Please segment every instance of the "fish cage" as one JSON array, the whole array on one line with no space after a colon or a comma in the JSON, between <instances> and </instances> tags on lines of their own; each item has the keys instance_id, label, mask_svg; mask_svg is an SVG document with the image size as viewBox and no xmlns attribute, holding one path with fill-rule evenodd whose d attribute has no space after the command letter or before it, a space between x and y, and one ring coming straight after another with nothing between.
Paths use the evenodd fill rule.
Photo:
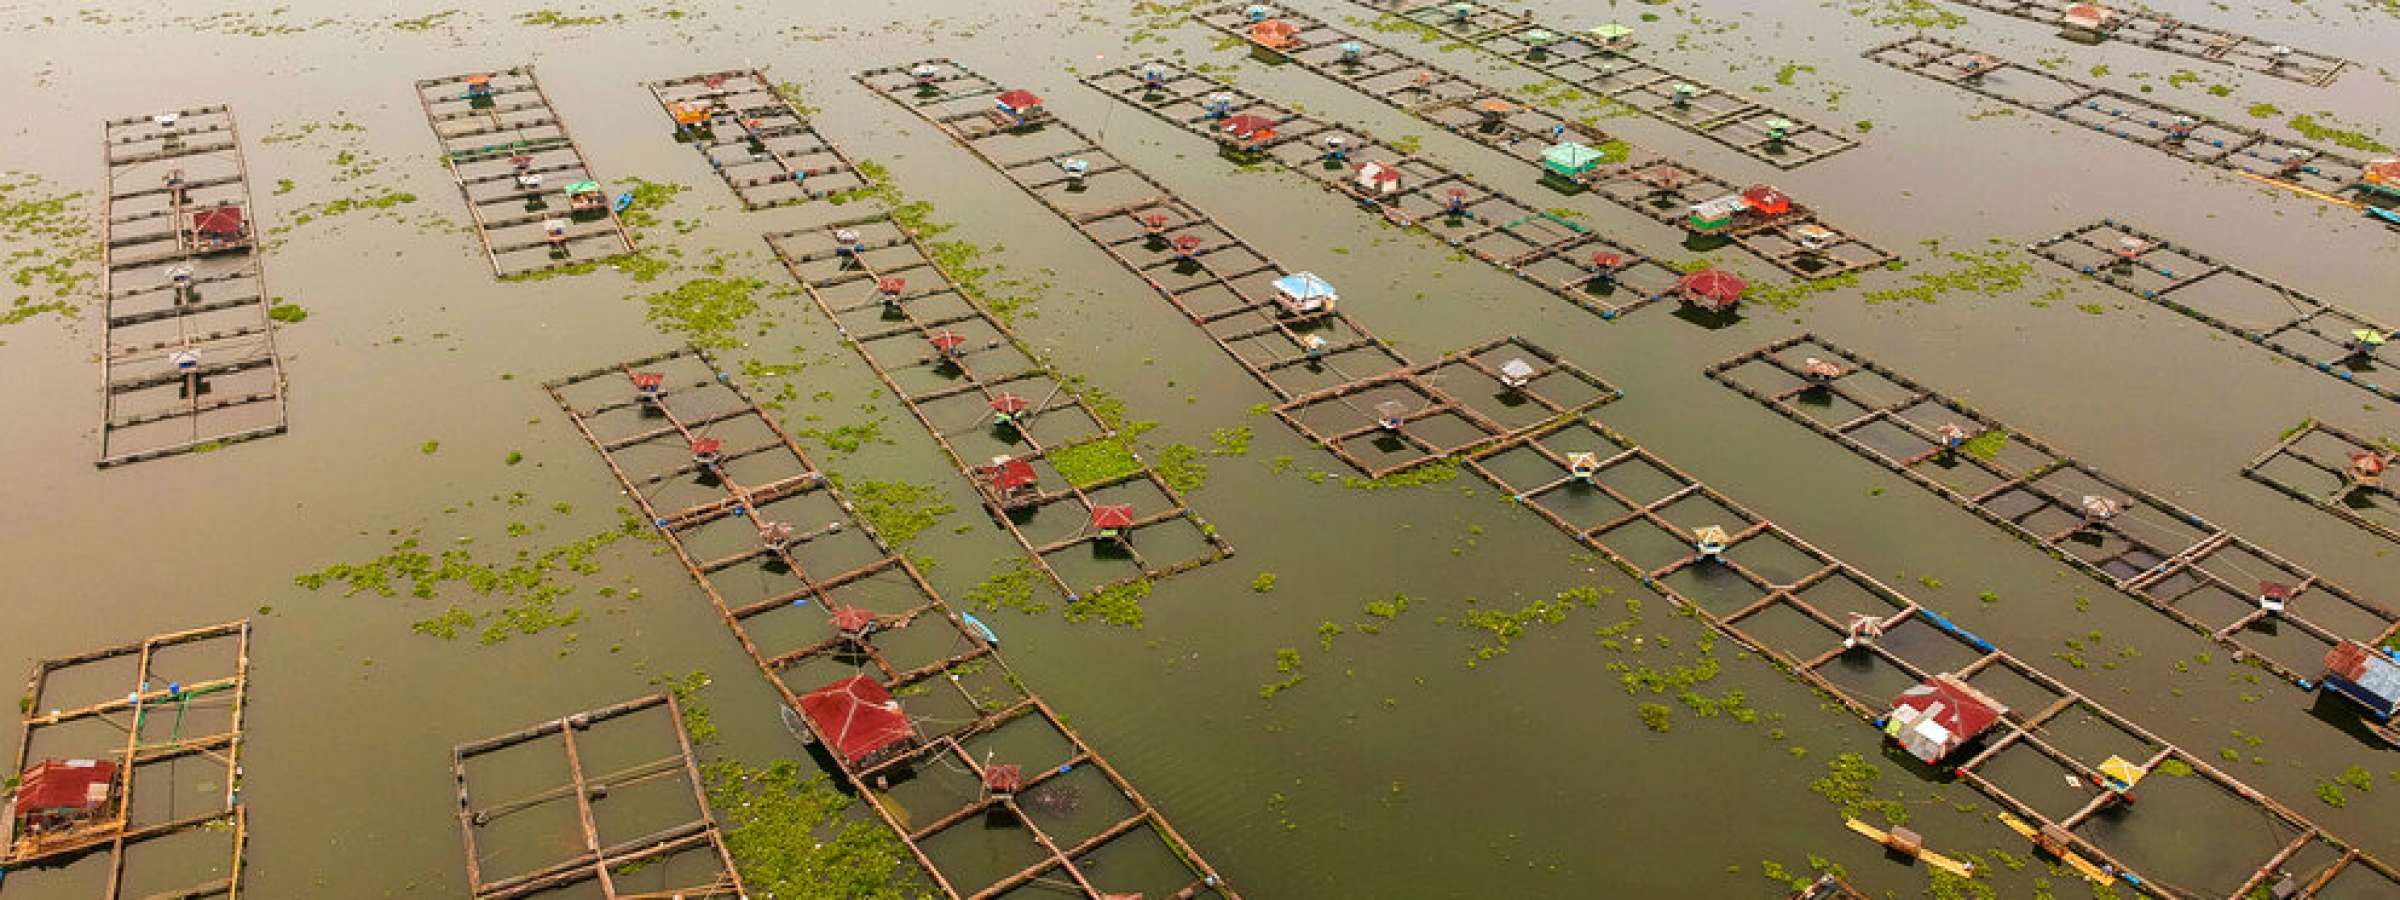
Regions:
<instances>
[{"instance_id":1,"label":"fish cage","mask_svg":"<svg viewBox=\"0 0 2400 900\"><path fill-rule=\"evenodd\" d=\"M2390 439L2373 439L2311 418L2292 430L2242 469L2243 475L2388 540L2400 542L2400 496L2393 492L2399 476L2390 472L2400 455Z\"/></svg>"},{"instance_id":2,"label":"fish cage","mask_svg":"<svg viewBox=\"0 0 2400 900\"><path fill-rule=\"evenodd\" d=\"M693 900L737 900L748 896L710 805L679 702L664 692L575 714L453 748L452 767L471 898L493 900L595 890L606 900L665 897Z\"/></svg>"},{"instance_id":3,"label":"fish cage","mask_svg":"<svg viewBox=\"0 0 2400 900\"><path fill-rule=\"evenodd\" d=\"M249 823L242 790L250 664L250 622L239 620L34 662L20 706L21 737L0 813L0 870L23 896L118 898L240 896Z\"/></svg>"},{"instance_id":4,"label":"fish cage","mask_svg":"<svg viewBox=\"0 0 2400 900\"><path fill-rule=\"evenodd\" d=\"M442 157L470 213L480 243L496 277L523 275L633 252L635 241L619 217L621 201L611 199L529 66L416 81L416 95L442 150Z\"/></svg>"},{"instance_id":5,"label":"fish cage","mask_svg":"<svg viewBox=\"0 0 2400 900\"><path fill-rule=\"evenodd\" d=\"M227 445L287 431L286 382L269 311L272 302L259 247L260 231L236 123L229 109L220 105L109 120L105 123L106 197L103 216L103 293L106 303L103 367L103 420L97 465L103 468Z\"/></svg>"},{"instance_id":6,"label":"fish cage","mask_svg":"<svg viewBox=\"0 0 2400 900\"><path fill-rule=\"evenodd\" d=\"M1804 333L1709 367L1709 376L1952 502L2098 580L2201 633L2292 683L2313 680L2326 650L2348 638L2377 643L2400 631L2400 620L2390 610L2158 495L2120 480L1990 416L1828 341ZM1811 362L1834 364L1830 377Z\"/></svg>"},{"instance_id":7,"label":"fish cage","mask_svg":"<svg viewBox=\"0 0 2400 900\"><path fill-rule=\"evenodd\" d=\"M749 211L796 204L870 186L850 156L819 132L784 89L769 80L764 70L755 68L704 73L648 83L647 87L672 124L676 140L693 147Z\"/></svg>"}]
</instances>

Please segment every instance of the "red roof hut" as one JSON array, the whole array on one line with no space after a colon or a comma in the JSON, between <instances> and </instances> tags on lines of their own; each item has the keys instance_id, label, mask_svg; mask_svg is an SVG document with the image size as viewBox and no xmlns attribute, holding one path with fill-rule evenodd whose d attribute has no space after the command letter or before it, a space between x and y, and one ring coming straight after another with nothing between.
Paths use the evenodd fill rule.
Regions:
<instances>
[{"instance_id":1,"label":"red roof hut","mask_svg":"<svg viewBox=\"0 0 2400 900\"><path fill-rule=\"evenodd\" d=\"M1741 192L1740 198L1751 213L1764 218L1778 217L1790 213L1792 205L1788 196L1772 185L1761 184L1750 187Z\"/></svg>"},{"instance_id":2,"label":"red roof hut","mask_svg":"<svg viewBox=\"0 0 2400 900\"><path fill-rule=\"evenodd\" d=\"M1133 506L1119 504L1117 505L1095 505L1090 509L1091 526L1105 536L1116 537L1117 533L1132 527L1134 523Z\"/></svg>"},{"instance_id":3,"label":"red roof hut","mask_svg":"<svg viewBox=\"0 0 2400 900\"><path fill-rule=\"evenodd\" d=\"M929 342L938 354L945 356L956 354L966 341L964 337L954 332L942 330L936 332L929 336Z\"/></svg>"},{"instance_id":4,"label":"red roof hut","mask_svg":"<svg viewBox=\"0 0 2400 900\"><path fill-rule=\"evenodd\" d=\"M1741 279L1725 271L1709 268L1688 274L1679 280L1678 291L1684 301L1711 312L1722 312L1732 309L1737 305L1747 286Z\"/></svg>"},{"instance_id":5,"label":"red roof hut","mask_svg":"<svg viewBox=\"0 0 2400 900\"><path fill-rule=\"evenodd\" d=\"M985 767L982 776L982 784L987 794L994 799L1006 799L1012 796L1022 788L1023 778L1022 767L1017 764L993 764Z\"/></svg>"},{"instance_id":6,"label":"red roof hut","mask_svg":"<svg viewBox=\"0 0 2400 900\"><path fill-rule=\"evenodd\" d=\"M855 637L862 636L875 626L877 619L874 613L862 607L845 605L832 608L830 612L830 622L837 631L847 636Z\"/></svg>"},{"instance_id":7,"label":"red roof hut","mask_svg":"<svg viewBox=\"0 0 2400 900\"><path fill-rule=\"evenodd\" d=\"M1015 501L1031 499L1038 494L1038 474L1031 464L1025 460L1002 456L995 458L989 465L975 467L974 480L991 498L1005 506L1013 505Z\"/></svg>"},{"instance_id":8,"label":"red roof hut","mask_svg":"<svg viewBox=\"0 0 2400 900\"><path fill-rule=\"evenodd\" d=\"M1024 116L1041 107L1043 102L1036 94L1024 89L1015 89L1000 94L996 99L997 104L1004 109L1018 116Z\"/></svg>"},{"instance_id":9,"label":"red roof hut","mask_svg":"<svg viewBox=\"0 0 2400 900\"><path fill-rule=\"evenodd\" d=\"M1276 50L1281 50L1289 47L1296 43L1297 28L1290 23L1277 19L1269 19L1251 25L1248 31L1250 40L1265 48Z\"/></svg>"},{"instance_id":10,"label":"red roof hut","mask_svg":"<svg viewBox=\"0 0 2400 900\"><path fill-rule=\"evenodd\" d=\"M1235 141L1245 145L1256 145L1274 137L1274 120L1259 115L1239 115L1228 118L1221 127L1221 131Z\"/></svg>"},{"instance_id":11,"label":"red roof hut","mask_svg":"<svg viewBox=\"0 0 2400 900\"><path fill-rule=\"evenodd\" d=\"M891 749L914 740L915 734L906 716L883 685L864 676L850 676L801 697L800 706L814 729L827 743L830 750L849 766L863 765Z\"/></svg>"},{"instance_id":12,"label":"red roof hut","mask_svg":"<svg viewBox=\"0 0 2400 900\"><path fill-rule=\"evenodd\" d=\"M1932 765L1995 725L2007 711L2003 704L1952 675L1942 674L1903 692L1895 701L1884 727L1885 733L1916 758Z\"/></svg>"},{"instance_id":13,"label":"red roof hut","mask_svg":"<svg viewBox=\"0 0 2400 900\"><path fill-rule=\"evenodd\" d=\"M192 229L203 244L223 245L241 242L247 237L247 227L242 207L227 205L201 210L193 214Z\"/></svg>"},{"instance_id":14,"label":"red roof hut","mask_svg":"<svg viewBox=\"0 0 2400 900\"><path fill-rule=\"evenodd\" d=\"M64 760L44 760L24 772L15 792L14 811L16 830L26 834L70 828L107 816L114 799L118 768L116 762L90 759Z\"/></svg>"}]
</instances>

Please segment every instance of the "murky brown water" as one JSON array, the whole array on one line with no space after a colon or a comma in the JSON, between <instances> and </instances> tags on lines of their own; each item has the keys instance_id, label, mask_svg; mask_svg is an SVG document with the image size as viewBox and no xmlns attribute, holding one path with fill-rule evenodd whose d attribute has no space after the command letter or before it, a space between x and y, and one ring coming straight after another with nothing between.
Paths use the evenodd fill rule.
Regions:
<instances>
[{"instance_id":1,"label":"murky brown water","mask_svg":"<svg viewBox=\"0 0 2400 900\"><path fill-rule=\"evenodd\" d=\"M1873 120L1860 148L1773 180L1912 264L1712 332L1653 309L1610 324L1423 240L1378 226L1287 172L1234 173L1194 138L1075 85L1068 75L1163 52L1224 66L1247 88L1390 136L1425 132L1416 121L1305 72L1250 63L1196 26L1160 29L1129 50L1136 19L1117 5L691 7L678 19L633 4L563 11L626 18L603 26L526 26L502 8L465 10L418 31L391 27L434 7L257 8L198 30L153 7L0 10L12 118L0 167L37 173L55 190L98 190L97 119L224 101L240 119L262 223L291 224L307 204L407 190L416 202L299 224L265 258L271 286L311 312L279 336L291 382L291 434L212 453L96 473L97 306L0 330L12 458L0 541L11 580L0 660L28 660L243 615L258 615L246 782L256 896L457 896L465 883L447 765L451 745L651 690L653 678L706 669L726 752L755 759L794 752L769 695L680 570L642 545L615 544L573 596L583 622L490 646L410 632L446 605L495 606L454 587L433 600L297 589L294 574L386 553L402 531L499 560L613 527L611 480L537 382L672 345L627 295L674 287L694 269L639 286L612 272L515 285L492 281L409 86L416 79L531 61L601 176L686 184L647 238L778 287L788 284L757 236L855 214L820 203L748 214L667 127L640 81L755 64L804 87L826 135L874 161L1014 273L1050 283L1023 334L1160 426L1149 439L1207 446L1210 430L1245 424L1256 433L1246 457L1218 457L1193 501L1240 555L1160 584L1140 630L991 614L1013 664L1250 896L1773 896L1759 863L1826 857L1875 891L1922 892L1925 875L1881 860L1808 785L1839 752L1875 755L1874 733L1726 644L1711 694L1740 688L1765 720L1699 719L1669 697L1627 696L1610 665L1689 663L1696 628L1476 480L1377 493L1342 488L1340 464L1251 407L1269 398L1137 281L965 153L847 79L851 70L943 53L1041 91L1058 110L1259 245L1342 286L1345 308L1417 357L1509 332L1536 338L1627 390L1598 416L1711 484L2200 754L2238 750L2226 769L2366 848L2396 858L2400 758L2316 721L2301 692L2188 661L2213 645L1700 375L1704 365L1806 328L1862 351L2388 604L2400 601L2393 546L2234 474L2285 427L2313 415L2371 435L2400 429L2392 406L2011 250L2028 275L2019 289L1869 305L1861 293L1959 266L1927 251L2002 249L2107 215L2129 219L2374 317L2400 319L2394 233L2311 203L2028 115L1970 117L1995 105L1857 57L1903 31L1813 5L1687 0L1617 8L1655 49L1829 123ZM882 419L885 443L819 457L838 475L933 483L959 510L917 541L953 599L1013 551L920 432L799 296L763 297L737 358L803 363L787 413L796 428ZM2107 64L2106 82L2235 119L2261 101L2400 135L2393 80L2369 69L2321 90L2123 48L2067 45L2031 23L1973 12L1957 36L2021 59L2064 55L2067 73ZM2144 863L2215 883L2270 839L2252 813L2199 798L2145 805L2117 823ZM1591 631L1619 620L1615 597L1469 666L1490 636L1462 619L1588 583L1645 599L1644 650L1610 652ZM1882 776L1936 848L2028 855L1965 787L1927 787L1888 763ZM2251 30L2360 60L2386 56L2400 18L2315 4L2272 7ZM1731 151L1638 116L1602 126L1730 177L1772 174ZM1522 165L1435 133L1423 152L1530 196ZM1668 259L1687 256L1664 225L1587 202L1594 223ZM1372 621L1362 604L1401 592L1413 600L1383 631L1317 643L1319 624ZM2353 764L2375 772L2377 789L2330 808L2315 788ZM1268 701L1257 696L1282 647L1300 650L1307 680ZM1526 75L1458 52L1435 60L1517 86ZM2181 0L2161 8L2225 25L2252 14ZM2099 631L2088 670L2049 656ZM381 160L376 170L338 182L345 147ZM1636 703L1673 706L1672 731L1645 730ZM1997 875L2002 895L2027 896L2037 867ZM1537 11L1569 24L1598 13L1547 1ZM360 126L269 143L312 122ZM1350 3L1310 0L1320 16L1358 15Z\"/></svg>"}]
</instances>

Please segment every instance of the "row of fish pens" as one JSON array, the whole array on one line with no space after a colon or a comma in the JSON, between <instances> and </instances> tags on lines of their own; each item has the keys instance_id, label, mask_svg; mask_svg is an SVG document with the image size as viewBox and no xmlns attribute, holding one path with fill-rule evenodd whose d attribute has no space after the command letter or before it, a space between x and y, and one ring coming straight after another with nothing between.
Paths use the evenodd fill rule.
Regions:
<instances>
[{"instance_id":1,"label":"row of fish pens","mask_svg":"<svg viewBox=\"0 0 2400 900\"><path fill-rule=\"evenodd\" d=\"M2351 640L2374 646L2400 633L2400 615L2172 502L2078 461L2073 456L1852 351L1805 333L1720 362L1706 374L1994 524L2287 680L2309 687L2329 649Z\"/></svg>"},{"instance_id":2,"label":"row of fish pens","mask_svg":"<svg viewBox=\"0 0 2400 900\"><path fill-rule=\"evenodd\" d=\"M1881 728L1902 689L1946 675L2004 703L1996 733L1963 743L1963 761L1917 771L1923 778L1963 781L2038 827L2028 829L2039 850L2062 859L2100 859L2095 878L2120 878L2148 895L2165 898L2200 895L2161 881L2109 849L2130 811L2108 779L2130 772L2133 782L2168 765L2185 768L2278 824L2273 854L2220 895L2234 899L2295 870L2318 887L2337 880L2341 889L2400 890L2400 872L2329 834L2303 816L2094 699L1757 514L1598 421L1580 420L1551 427L1469 456L1466 466L1515 500L1697 618L1798 676ZM2058 791L2058 774L2096 791ZM2155 827L2181 829L2179 820Z\"/></svg>"},{"instance_id":3,"label":"row of fish pens","mask_svg":"<svg viewBox=\"0 0 2400 900\"><path fill-rule=\"evenodd\" d=\"M2253 127L2219 120L2200 112L2068 78L1946 40L1920 35L1869 48L1864 57L1993 100L2150 148L2192 164L2222 169L2255 181L2278 186L2308 198L2355 210L2365 204L2339 195L2362 184L2369 163L2335 148L2272 135Z\"/></svg>"},{"instance_id":4,"label":"row of fish pens","mask_svg":"<svg viewBox=\"0 0 2400 900\"><path fill-rule=\"evenodd\" d=\"M2355 63L2326 54L2295 48L2239 32L2188 22L2169 14L2141 8L2113 8L2072 0L1951 0L1978 9L2061 28L2063 34L2086 39L2103 39L2260 73L2316 87L2327 86Z\"/></svg>"},{"instance_id":5,"label":"row of fish pens","mask_svg":"<svg viewBox=\"0 0 2400 900\"><path fill-rule=\"evenodd\" d=\"M1640 150L1586 122L1432 64L1312 16L1286 10L1275 14L1294 28L1275 52L1299 66L1428 123L1534 167L1546 183L1575 190L1596 187L1603 198L1648 217L1708 237L1722 237L1792 276L1824 279L1889 261L1891 254L1831 224L1769 186L1753 186L1781 199L1776 206L1745 207L1721 223L1699 224L1690 213L1695 205L1737 196L1743 189L1685 163ZM1255 40L1245 6L1234 4L1195 13L1195 20L1235 38ZM1769 141L1786 141L1792 122L1768 119ZM1177 78L1186 74L1179 66L1154 62Z\"/></svg>"},{"instance_id":6,"label":"row of fish pens","mask_svg":"<svg viewBox=\"0 0 2400 900\"><path fill-rule=\"evenodd\" d=\"M232 111L221 105L109 120L104 125L105 180L103 289L106 305L103 363L103 423L97 464L104 468L280 434L287 430L286 384L275 336L245 157Z\"/></svg>"},{"instance_id":7,"label":"row of fish pens","mask_svg":"<svg viewBox=\"0 0 2400 900\"><path fill-rule=\"evenodd\" d=\"M1617 397L1614 386L1530 342L1514 337L1480 343L1426 362L1411 362L1338 308L1338 292L1312 273L1293 271L1053 114L1030 91L1012 90L951 60L938 59L860 72L859 82L935 125L1149 284L1275 396L1278 416L1370 477L1380 477L1446 459ZM1438 384L1436 377L1450 377L1457 387Z\"/></svg>"},{"instance_id":8,"label":"row of fish pens","mask_svg":"<svg viewBox=\"0 0 2400 900\"><path fill-rule=\"evenodd\" d=\"M1636 56L1630 28L1620 32L1604 24L1584 29L1557 28L1535 21L1529 13L1514 13L1478 4L1430 0L1349 0L1353 5L1426 29L1424 37L1443 46L1464 46L1540 74L1581 92L1606 98L1778 168L1791 169L1827 158L1859 145L1854 139L1667 66L1655 58ZM1265 19L1281 14L1269 9Z\"/></svg>"},{"instance_id":9,"label":"row of fish pens","mask_svg":"<svg viewBox=\"0 0 2400 900\"><path fill-rule=\"evenodd\" d=\"M767 236L769 245L828 320L934 439L1031 561L1070 601L1114 587L1159 579L1230 556L1233 549L1115 428L1076 386L958 283L919 238L885 215ZM1094 587L1059 571L1081 555L1110 573L1132 568ZM1062 454L1108 463L1098 468L1085 461L1062 471L1052 457Z\"/></svg>"},{"instance_id":10,"label":"row of fish pens","mask_svg":"<svg viewBox=\"0 0 2400 900\"><path fill-rule=\"evenodd\" d=\"M2366 378L2381 371L2374 353L2394 335L2393 327L2360 313L2327 303L2307 293L2120 221L2100 220L2027 245L2028 252L2117 289L2244 340L2386 399L2400 400L2400 386L2384 386Z\"/></svg>"},{"instance_id":11,"label":"row of fish pens","mask_svg":"<svg viewBox=\"0 0 2400 900\"><path fill-rule=\"evenodd\" d=\"M2240 470L2244 476L2328 513L2386 540L2400 542L2400 499L2386 480L2390 468L2400 461L2400 447L2390 438L2374 439L2312 418L2300 424Z\"/></svg>"},{"instance_id":12,"label":"row of fish pens","mask_svg":"<svg viewBox=\"0 0 2400 900\"><path fill-rule=\"evenodd\" d=\"M479 241L497 277L524 275L570 265L586 259L578 253L586 245L603 248L587 258L598 259L634 251L634 239L618 215L619 211L553 105L531 65L416 81L416 95L441 147L443 158L471 215Z\"/></svg>"},{"instance_id":13,"label":"row of fish pens","mask_svg":"<svg viewBox=\"0 0 2400 900\"><path fill-rule=\"evenodd\" d=\"M783 700L790 726L814 741L947 897L990 897L1036 882L1094 899L1131 889L1168 897L1235 895L1152 805L1014 674L996 653L997 635L970 615L952 609L774 420L704 350L689 348L579 373L545 385L664 541ZM1105 822L1073 815L1087 790L1114 794ZM998 854L1028 861L1002 872L980 863L988 841L1023 842ZM1063 749L1049 757L1027 758L1019 741Z\"/></svg>"}]
</instances>

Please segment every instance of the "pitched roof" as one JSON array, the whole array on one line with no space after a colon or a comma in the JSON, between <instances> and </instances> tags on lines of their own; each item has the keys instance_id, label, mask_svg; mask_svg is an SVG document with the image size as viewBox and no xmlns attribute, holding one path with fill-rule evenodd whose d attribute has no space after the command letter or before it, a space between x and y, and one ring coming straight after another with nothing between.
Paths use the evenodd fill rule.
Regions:
<instances>
[{"instance_id":1,"label":"pitched roof","mask_svg":"<svg viewBox=\"0 0 2400 900\"><path fill-rule=\"evenodd\" d=\"M93 810L102 807L112 793L117 767L116 762L90 759L44 761L25 771L16 791L16 804L21 815L50 810Z\"/></svg>"},{"instance_id":2,"label":"pitched roof","mask_svg":"<svg viewBox=\"0 0 2400 900\"><path fill-rule=\"evenodd\" d=\"M982 473L998 488L1006 490L1038 485L1038 474L1028 461L1020 459L1006 458L981 468Z\"/></svg>"},{"instance_id":3,"label":"pitched roof","mask_svg":"<svg viewBox=\"0 0 2400 900\"><path fill-rule=\"evenodd\" d=\"M1721 303L1732 303L1741 297L1747 286L1740 278L1722 270L1707 268L1683 276L1679 283L1681 289L1701 297Z\"/></svg>"},{"instance_id":4,"label":"pitched roof","mask_svg":"<svg viewBox=\"0 0 2400 900\"><path fill-rule=\"evenodd\" d=\"M1893 702L1893 724L1907 730L1891 729L1910 751L1927 762L1935 762L1950 751L1972 739L1999 721L2007 708L1986 694L1951 675L1942 674L1904 691Z\"/></svg>"},{"instance_id":5,"label":"pitched roof","mask_svg":"<svg viewBox=\"0 0 2400 900\"><path fill-rule=\"evenodd\" d=\"M1014 110L1024 111L1041 106L1043 101L1032 92L1022 89L1015 89L1000 94L995 100L1001 105Z\"/></svg>"},{"instance_id":6,"label":"pitched roof","mask_svg":"<svg viewBox=\"0 0 2400 900\"><path fill-rule=\"evenodd\" d=\"M1132 505L1117 504L1119 505L1096 505L1091 508L1091 526L1098 529L1122 529L1132 527L1134 519Z\"/></svg>"},{"instance_id":7,"label":"pitched roof","mask_svg":"<svg viewBox=\"0 0 2400 900\"><path fill-rule=\"evenodd\" d=\"M194 228L200 232L212 234L239 234L243 229L244 214L241 207L228 205L210 208L194 213Z\"/></svg>"},{"instance_id":8,"label":"pitched roof","mask_svg":"<svg viewBox=\"0 0 2400 900\"><path fill-rule=\"evenodd\" d=\"M864 676L852 676L827 685L802 697L800 703L803 712L833 750L849 764L856 765L880 751L913 737L914 732L906 716L883 685Z\"/></svg>"},{"instance_id":9,"label":"pitched roof","mask_svg":"<svg viewBox=\"0 0 2400 900\"><path fill-rule=\"evenodd\" d=\"M833 626L838 631L851 633L862 632L875 623L876 617L874 613L859 606L838 606L831 610L830 619Z\"/></svg>"},{"instance_id":10,"label":"pitched roof","mask_svg":"<svg viewBox=\"0 0 2400 900\"><path fill-rule=\"evenodd\" d=\"M1028 400L1012 393L1004 392L991 398L989 402L990 408L999 413L1014 414L1023 412L1031 406Z\"/></svg>"}]
</instances>

